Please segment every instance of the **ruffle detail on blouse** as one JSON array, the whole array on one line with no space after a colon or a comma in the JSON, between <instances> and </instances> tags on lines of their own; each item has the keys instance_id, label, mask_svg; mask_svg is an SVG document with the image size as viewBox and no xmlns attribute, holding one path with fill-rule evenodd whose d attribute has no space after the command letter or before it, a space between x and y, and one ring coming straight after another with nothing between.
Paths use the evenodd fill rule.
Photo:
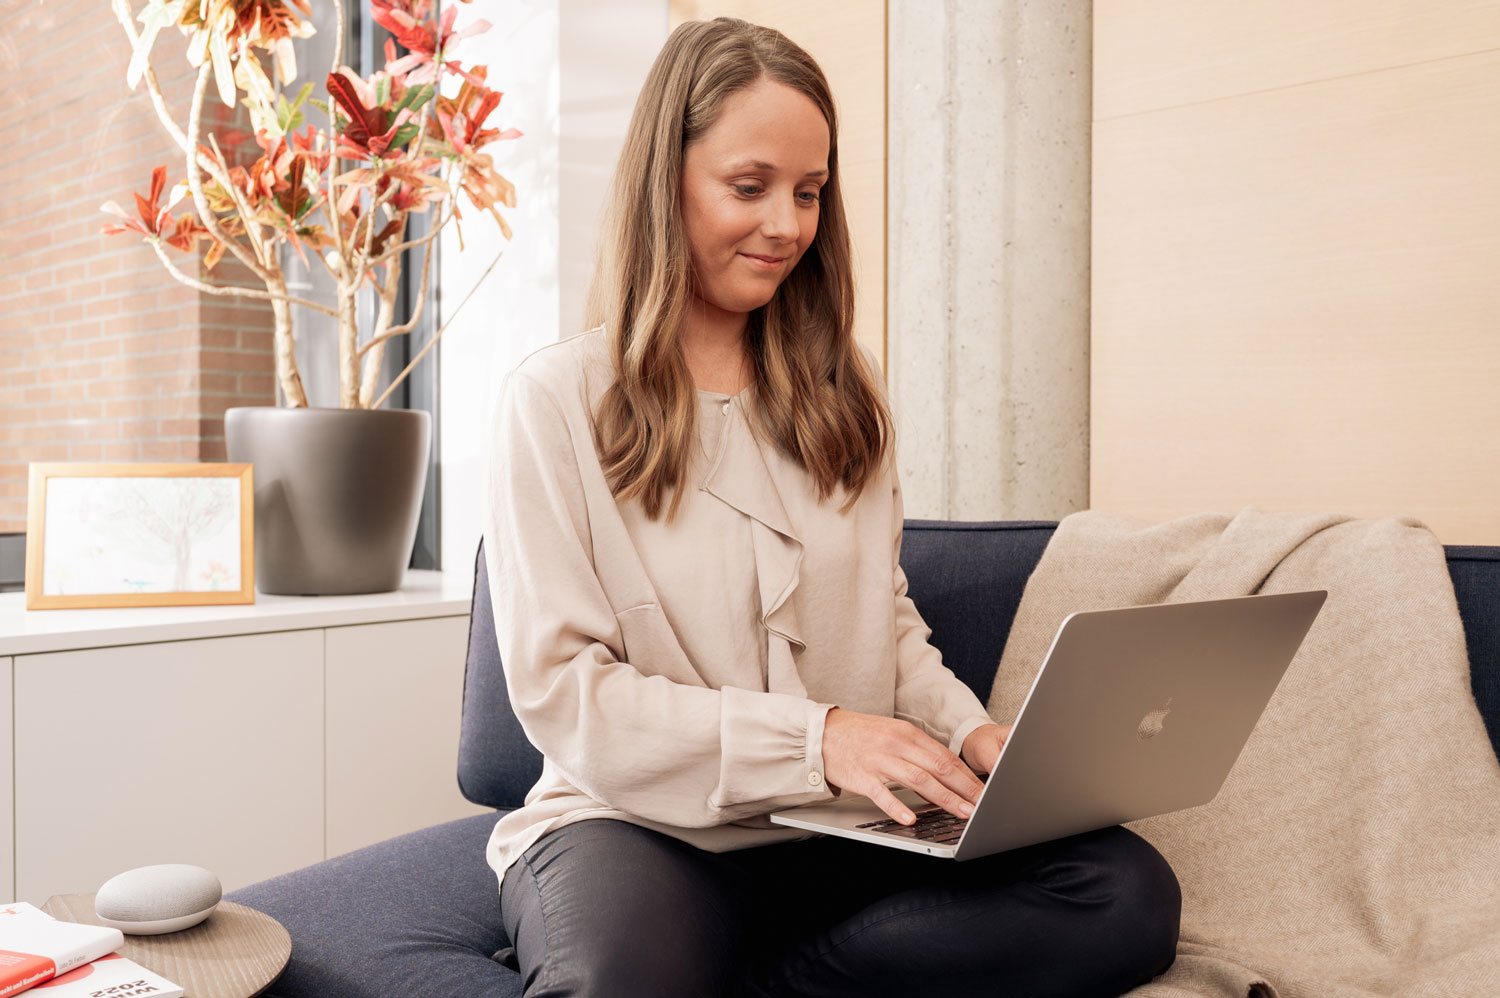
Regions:
<instances>
[{"instance_id":1,"label":"ruffle detail on blouse","mask_svg":"<svg viewBox=\"0 0 1500 998\"><path fill-rule=\"evenodd\" d=\"M737 397L701 488L750 518L752 543L762 612L760 621L772 637L783 639L779 649L773 641L768 647L768 691L803 696L807 694L792 660L793 654L806 649L792 596L798 584L804 546L788 514L782 494L796 495L802 471L771 442L756 440L746 420L742 400Z\"/></svg>"}]
</instances>

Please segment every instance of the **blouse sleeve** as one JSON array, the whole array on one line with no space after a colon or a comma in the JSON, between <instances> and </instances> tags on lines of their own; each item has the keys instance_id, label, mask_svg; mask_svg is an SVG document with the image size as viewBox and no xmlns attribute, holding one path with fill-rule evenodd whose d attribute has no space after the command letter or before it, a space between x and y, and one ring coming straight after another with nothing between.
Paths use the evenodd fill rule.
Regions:
<instances>
[{"instance_id":1,"label":"blouse sleeve","mask_svg":"<svg viewBox=\"0 0 1500 998\"><path fill-rule=\"evenodd\" d=\"M891 470L894 527L893 560L897 662L896 714L921 726L956 754L960 753L965 739L979 726L993 722L975 693L942 663L941 652L929 642L931 632L907 593L908 581L899 561L904 519L903 503L898 475L893 465Z\"/></svg>"},{"instance_id":2,"label":"blouse sleeve","mask_svg":"<svg viewBox=\"0 0 1500 998\"><path fill-rule=\"evenodd\" d=\"M488 474L485 540L498 643L513 710L528 738L576 788L599 802L640 817L682 827L706 827L832 796L822 777L822 736L828 705L778 693L695 686L644 673L609 650L622 647L618 622L595 569L587 500L570 429L555 399L533 378L518 369L507 377L498 406Z\"/></svg>"},{"instance_id":3,"label":"blouse sleeve","mask_svg":"<svg viewBox=\"0 0 1500 998\"><path fill-rule=\"evenodd\" d=\"M922 728L956 754L960 753L964 740L980 725L994 723L973 691L942 663L941 652L929 642L931 632L907 594L908 581L899 561L904 523L904 504L892 447L889 470L892 492L893 544L892 556L897 662L897 687L895 693L895 714ZM872 352L862 347L868 365L883 393L885 384Z\"/></svg>"}]
</instances>

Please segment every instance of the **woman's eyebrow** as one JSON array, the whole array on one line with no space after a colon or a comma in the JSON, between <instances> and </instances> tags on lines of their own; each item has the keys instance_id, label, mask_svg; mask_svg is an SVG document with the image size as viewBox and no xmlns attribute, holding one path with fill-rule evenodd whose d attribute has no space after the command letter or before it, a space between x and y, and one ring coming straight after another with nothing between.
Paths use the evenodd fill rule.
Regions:
<instances>
[{"instance_id":1,"label":"woman's eyebrow","mask_svg":"<svg viewBox=\"0 0 1500 998\"><path fill-rule=\"evenodd\" d=\"M742 170L748 168L775 172L777 169L774 164L759 160L750 160L734 163L728 168L732 171ZM829 171L825 168L809 171L803 175L809 178L826 177Z\"/></svg>"}]
</instances>

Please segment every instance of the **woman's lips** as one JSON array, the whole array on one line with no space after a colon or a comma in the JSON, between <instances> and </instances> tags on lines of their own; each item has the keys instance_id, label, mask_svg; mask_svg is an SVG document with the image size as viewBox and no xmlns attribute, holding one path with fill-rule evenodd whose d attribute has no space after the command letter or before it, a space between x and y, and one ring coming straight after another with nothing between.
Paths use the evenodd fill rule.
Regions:
<instances>
[{"instance_id":1,"label":"woman's lips","mask_svg":"<svg viewBox=\"0 0 1500 998\"><path fill-rule=\"evenodd\" d=\"M781 258L745 253L739 254L746 258L751 264L759 269L769 270L776 270L786 258Z\"/></svg>"}]
</instances>

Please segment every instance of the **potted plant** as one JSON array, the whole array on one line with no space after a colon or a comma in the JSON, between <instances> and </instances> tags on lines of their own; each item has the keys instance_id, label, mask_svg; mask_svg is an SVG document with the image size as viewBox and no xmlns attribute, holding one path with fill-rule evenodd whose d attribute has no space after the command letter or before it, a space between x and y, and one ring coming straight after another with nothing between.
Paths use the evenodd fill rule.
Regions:
<instances>
[{"instance_id":1,"label":"potted plant","mask_svg":"<svg viewBox=\"0 0 1500 998\"><path fill-rule=\"evenodd\" d=\"M224 417L228 459L254 463L257 587L268 593L324 594L385 591L399 587L415 536L430 443L430 415L422 410L380 410L381 403L440 338L458 308L381 395L375 393L386 343L413 330L426 304L435 241L443 229L460 221L459 193L511 237L499 206L515 207L514 187L497 173L485 146L520 133L486 126L502 95L486 86L486 67L462 65L453 51L461 39L488 29L484 20L455 31L456 3L438 13L434 0L370 0L371 17L390 32L384 69L364 78L342 64L342 38L337 39L323 101L307 82L288 100L297 72L292 40L312 35L309 0L151 0L136 14L128 0L110 0L134 50L127 76L132 89L144 80L158 118L183 154L186 176L168 190L166 166L155 168L147 195L136 194L134 215L110 201L101 207L118 218L104 232L136 231L151 245L173 278L206 294L264 299L273 314L276 377L286 406L230 408ZM309 408L295 359L292 304L336 318L340 391L339 408ZM198 69L184 127L171 117L150 59L156 35L173 26L188 37L188 61ZM211 86L216 99L229 108L242 103L254 134L253 161L237 163L231 155L244 132L205 133L202 117ZM292 252L307 268L324 267L336 285L334 306L289 295L284 266ZM396 309L404 252L422 252L420 283L410 315L398 321ZM227 253L263 283L264 290L205 279ZM361 338L356 303L366 287L375 298L373 327ZM168 252L203 253L204 278L183 272ZM426 234L407 239L407 219L434 210L437 215ZM173 217L175 205L189 197L193 208ZM343 24L343 3L333 0L335 23ZM326 129L308 121L314 108Z\"/></svg>"}]
</instances>

